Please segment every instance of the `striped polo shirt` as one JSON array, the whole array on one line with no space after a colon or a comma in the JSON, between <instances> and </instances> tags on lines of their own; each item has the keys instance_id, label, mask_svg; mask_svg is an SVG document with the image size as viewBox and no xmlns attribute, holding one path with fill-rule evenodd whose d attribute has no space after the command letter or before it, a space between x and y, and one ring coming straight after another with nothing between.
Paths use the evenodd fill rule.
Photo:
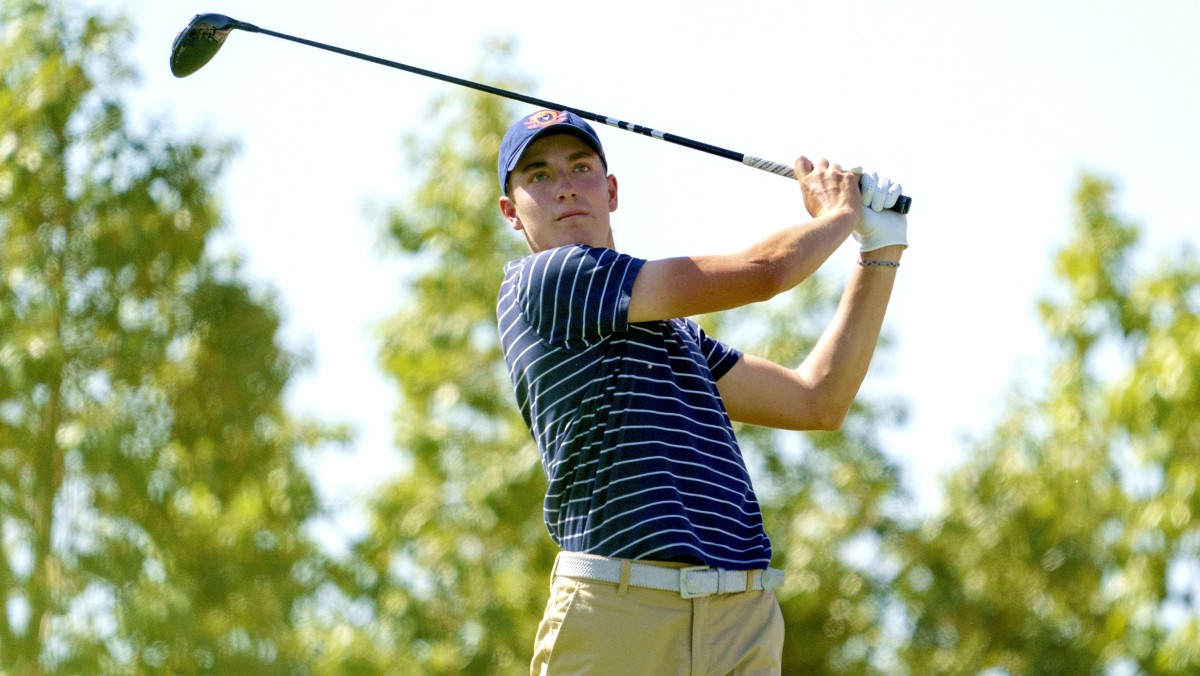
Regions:
<instances>
[{"instance_id":1,"label":"striped polo shirt","mask_svg":"<svg viewBox=\"0 0 1200 676\"><path fill-rule=\"evenodd\" d=\"M548 482L543 515L552 538L563 550L634 559L693 562L733 569L766 568L772 553L755 493L715 382L741 357L739 352L707 336L694 321L683 319L630 324L627 319L633 282L645 261L604 248L573 245L548 250L507 264L497 307L500 336L519 408L538 446Z\"/></svg>"}]
</instances>

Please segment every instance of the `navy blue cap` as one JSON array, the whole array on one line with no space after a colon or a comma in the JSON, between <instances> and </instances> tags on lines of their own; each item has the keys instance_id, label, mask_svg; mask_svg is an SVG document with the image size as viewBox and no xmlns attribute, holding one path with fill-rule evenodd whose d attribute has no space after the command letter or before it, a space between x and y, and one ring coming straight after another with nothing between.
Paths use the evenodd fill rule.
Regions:
<instances>
[{"instance_id":1,"label":"navy blue cap","mask_svg":"<svg viewBox=\"0 0 1200 676\"><path fill-rule=\"evenodd\" d=\"M507 194L507 179L509 174L516 166L529 144L538 139L552 134L567 133L577 136L595 150L607 170L607 161L599 137L593 128L584 120L572 112L543 109L523 118L510 127L501 143L498 159L498 176L502 193Z\"/></svg>"}]
</instances>

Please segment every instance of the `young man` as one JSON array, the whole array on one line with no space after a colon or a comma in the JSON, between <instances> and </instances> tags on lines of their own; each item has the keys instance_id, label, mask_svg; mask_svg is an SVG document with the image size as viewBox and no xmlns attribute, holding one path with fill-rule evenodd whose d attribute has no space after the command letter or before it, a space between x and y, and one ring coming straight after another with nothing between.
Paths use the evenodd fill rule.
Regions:
<instances>
[{"instance_id":1,"label":"young man","mask_svg":"<svg viewBox=\"0 0 1200 676\"><path fill-rule=\"evenodd\" d=\"M768 568L772 550L730 420L795 430L839 428L864 378L877 341L906 238L906 217L882 210L896 201L901 186L871 176L860 192L859 175L827 162L798 158L796 169L810 221L780 231L738 253L647 261L617 253L609 218L618 205L618 180L609 174L600 138L585 121L568 112L540 111L512 125L499 153L500 208L506 220L525 237L532 255L507 264L498 302L498 325L518 405L538 446L549 482L543 512L551 536L562 549L551 580L551 595L535 643L532 674L779 674L784 625L773 590L782 584L783 572ZM744 354L707 336L688 316L729 309L770 298L795 286L815 271L852 233L861 244L861 256L834 318L810 355L795 370Z\"/></svg>"}]
</instances>

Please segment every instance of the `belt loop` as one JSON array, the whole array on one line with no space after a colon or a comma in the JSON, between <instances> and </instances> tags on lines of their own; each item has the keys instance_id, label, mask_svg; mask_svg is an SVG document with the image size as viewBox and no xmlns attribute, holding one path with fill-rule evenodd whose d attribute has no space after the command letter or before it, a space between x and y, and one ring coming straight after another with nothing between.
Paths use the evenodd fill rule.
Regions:
<instances>
[{"instance_id":1,"label":"belt loop","mask_svg":"<svg viewBox=\"0 0 1200 676\"><path fill-rule=\"evenodd\" d=\"M551 581L555 579L557 575L557 569L561 560L563 553L559 552L555 558L550 577Z\"/></svg>"},{"instance_id":2,"label":"belt loop","mask_svg":"<svg viewBox=\"0 0 1200 676\"><path fill-rule=\"evenodd\" d=\"M623 596L627 594L631 576L631 561L628 559L621 559L621 567L620 580L618 590L618 595Z\"/></svg>"},{"instance_id":3,"label":"belt loop","mask_svg":"<svg viewBox=\"0 0 1200 676\"><path fill-rule=\"evenodd\" d=\"M756 570L746 570L746 581L745 592L747 593L755 591L756 582L761 579L762 571Z\"/></svg>"}]
</instances>

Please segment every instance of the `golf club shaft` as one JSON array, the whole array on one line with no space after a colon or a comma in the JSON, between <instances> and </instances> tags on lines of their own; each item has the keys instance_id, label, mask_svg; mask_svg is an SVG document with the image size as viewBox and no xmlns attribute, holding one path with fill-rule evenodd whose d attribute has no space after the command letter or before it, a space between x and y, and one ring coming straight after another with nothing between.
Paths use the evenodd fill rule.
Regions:
<instances>
[{"instance_id":1,"label":"golf club shaft","mask_svg":"<svg viewBox=\"0 0 1200 676\"><path fill-rule=\"evenodd\" d=\"M544 108L571 112L588 120L651 137L741 163L748 166L791 179L796 179L796 174L792 166L749 155L691 139L546 100L405 64L343 48L266 29L245 22L235 21L234 27L241 30L259 33L401 70ZM906 214L911 204L911 198L901 195L891 210Z\"/></svg>"}]
</instances>

